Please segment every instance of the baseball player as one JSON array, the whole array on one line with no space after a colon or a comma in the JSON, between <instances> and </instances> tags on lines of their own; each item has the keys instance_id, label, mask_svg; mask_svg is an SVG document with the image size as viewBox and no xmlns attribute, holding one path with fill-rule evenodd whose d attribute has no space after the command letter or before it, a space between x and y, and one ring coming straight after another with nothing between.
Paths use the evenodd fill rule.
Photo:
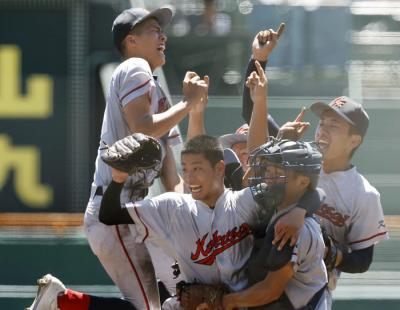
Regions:
<instances>
[{"instance_id":1,"label":"baseball player","mask_svg":"<svg viewBox=\"0 0 400 310\"><path fill-rule=\"evenodd\" d=\"M222 282L226 284L234 291L243 288L247 281L240 271L248 257L252 247L253 236L247 237L246 227L250 226L255 232L260 226L265 227L265 214L252 200L250 192L246 189L236 193L225 189L223 185L223 155L218 149L215 139L205 136L199 136L188 141L182 153L182 164L185 182L190 190L192 195L181 195L174 193L165 194L158 197L138 203L128 204L129 215L125 208L121 209L119 199L114 200L114 209L105 207L111 206L110 197L118 197L118 189L122 186L114 183L108 189L109 195L104 195L100 215L100 219L108 225L118 223L123 218L127 219L133 218L138 236L137 242L148 239L158 242L160 246L176 258L186 279L191 282L196 281L203 283L215 283ZM260 82L256 73L250 77L258 82L249 84L252 94L252 100L265 102L266 86L264 73L260 65L257 65L264 80ZM301 226L305 211L301 209L301 218L296 214L294 222ZM125 178L120 178L114 169L114 181L122 182ZM228 242L230 238L239 238L240 240ZM293 213L299 208L295 208L289 213ZM304 206L311 208L306 202ZM240 231L239 237L234 236Z\"/></svg>"},{"instance_id":2,"label":"baseball player","mask_svg":"<svg viewBox=\"0 0 400 310\"><path fill-rule=\"evenodd\" d=\"M199 280L209 284L215 281L222 281L233 286L243 287L247 279L237 272L242 264L246 261L250 252L253 238L248 231L248 224L244 220L249 217L254 224L254 230L261 224L265 222L259 214L259 207L254 202L248 189L234 194L223 187L223 162L215 160L224 158L218 145L215 150L216 141L211 138L197 137L188 144L188 150L183 152L182 161L185 156L191 158L199 158L200 162L191 160L187 164L183 163L185 180L193 195L166 194L159 197L166 197L166 204L169 200L174 205L183 199L189 201L191 206L197 208L184 213L178 213L166 217L162 215L162 219L156 223L162 226L167 225L169 220L180 220L179 224L173 227L165 226L168 231L175 232L177 236L171 236L170 241L160 244L165 250L178 259L183 273L189 281ZM100 212L100 219L109 225L120 223L134 223L125 208L111 209L112 203L105 194ZM52 277L45 282L55 284L42 287L48 291L47 296L53 295L51 303L63 310L65 305L64 300L69 293L58 279ZM138 241L142 241L147 232L141 228L144 222L135 221L135 237L142 236ZM207 140L211 140L211 159L207 160L204 154L210 153L207 149ZM210 219L218 214L218 227L211 227ZM116 185L120 192L124 187L113 182L107 189L112 192ZM107 300L98 298L91 298L90 302L95 300L99 308L102 301L106 304ZM225 212L231 217L239 216L234 222L226 220ZM116 216L104 212L109 210L123 213ZM212 210L217 202L220 206L217 213ZM157 239L157 235L149 234L146 239ZM144 211L158 212L150 207L145 207ZM226 200L225 193L237 198ZM245 209L238 212L234 211L245 204ZM150 216L149 222L160 217ZM177 244L172 246L167 242L172 242L176 240ZM184 242L179 242L183 238L189 238ZM56 298L59 291L63 296ZM114 194L118 199L119 206L119 193ZM222 268L217 262L221 259ZM217 240L224 240L220 245ZM194 216L198 212L201 217ZM170 209L159 208L161 211ZM212 247L207 251L207 245ZM175 253L176 248L181 250ZM50 309L43 306L41 309ZM218 273L214 274L217 267ZM260 88L266 85L260 84ZM155 202L160 198L154 198ZM152 200L146 200L149 204ZM182 220L179 216L185 216ZM295 222L301 222L301 218ZM200 143L202 139L206 141ZM143 206L147 205L143 201ZM224 235L220 237L220 232ZM215 246L211 245L216 242Z\"/></svg>"},{"instance_id":3,"label":"baseball player","mask_svg":"<svg viewBox=\"0 0 400 310\"><path fill-rule=\"evenodd\" d=\"M181 156L184 180L190 190L190 194L166 193L152 198L125 204L126 208L122 208L119 196L128 175L113 168L113 181L107 189L103 197L99 216L101 221L109 225L131 220L135 224L136 242L151 240L156 243L170 255L176 258L186 281L208 284L224 283L233 291L242 290L248 283L242 268L250 255L254 238L252 232L264 227L269 213L253 200L251 190L247 188L240 191L232 191L225 188L223 182L224 172L223 151L215 138L202 135L188 141L182 151Z\"/></svg>"},{"instance_id":4,"label":"baseball player","mask_svg":"<svg viewBox=\"0 0 400 310\"><path fill-rule=\"evenodd\" d=\"M123 202L142 200L147 195L147 189L152 183L155 177L160 173L166 190L174 190L182 185L177 174L170 146L182 141L174 128L191 110L197 110L207 92L208 77L202 80L193 72L187 72L183 85L184 100L171 107L156 78L152 73L155 68L165 64L166 37L163 29L172 19L172 11L166 7L149 12L140 8L133 8L124 11L115 19L112 29L114 43L124 59L114 72L112 77L104 115L95 173L90 196L84 219L84 228L91 248L113 281L119 287L124 299L109 299L108 304L103 302L105 308L126 309L128 300L137 309L160 309L160 302L155 274L148 250L145 245L134 242L129 225L107 226L99 222L98 216L101 199L105 189L111 181L111 170L99 159L104 147L134 132L139 131L159 139L163 149L163 166L133 175L125 182L121 197ZM84 310L96 305L97 296L89 296L68 290L58 298L58 308L63 309L78 309L78 302ZM45 276L39 283L39 294L30 309L46 308L45 302L57 305L53 297L48 299L45 295L53 290L63 293L64 288L52 276ZM172 271L169 266L173 260L158 252L159 261L153 263L157 265L168 266L163 268L172 280Z\"/></svg>"},{"instance_id":5,"label":"baseball player","mask_svg":"<svg viewBox=\"0 0 400 310\"><path fill-rule=\"evenodd\" d=\"M327 242L327 254L325 260L329 272L329 290L331 291L335 288L340 272L361 273L368 270L373 258L373 249L375 244L382 240L388 239L388 234L385 224L379 193L357 170L351 162L351 158L364 139L369 123L369 117L362 105L347 97L343 96L333 100L329 105L321 102L314 103L310 108L320 119L315 135L315 139L324 157L323 166L320 177L319 185L326 192L327 198L325 202L316 213L326 234L332 238L334 242ZM331 304L331 294L329 300Z\"/></svg>"},{"instance_id":6,"label":"baseball player","mask_svg":"<svg viewBox=\"0 0 400 310\"><path fill-rule=\"evenodd\" d=\"M233 150L239 159L242 167L246 167L248 163L249 151L248 152L247 141L248 125L249 124L245 123L238 128L234 133L226 134L219 137L219 141L224 149L228 148ZM280 128L271 116L271 119L269 114L268 123L268 131L271 136L276 136Z\"/></svg>"},{"instance_id":7,"label":"baseball player","mask_svg":"<svg viewBox=\"0 0 400 310\"><path fill-rule=\"evenodd\" d=\"M223 295L223 307L227 310L236 308L262 306L263 309L287 310L294 309L326 309L325 287L327 282L327 274L323 259L325 247L320 227L314 218L307 217L294 247L287 244L280 252L271 242L274 238L274 226L278 219L290 210L295 207L300 198L308 191L316 188L321 165L322 156L317 149L308 143L273 139L255 150L251 156L250 163L255 175L250 179L251 189L256 200L266 208L275 209L275 213L270 222L261 248L247 263L246 267L249 280L253 285L242 291Z\"/></svg>"},{"instance_id":8,"label":"baseball player","mask_svg":"<svg viewBox=\"0 0 400 310\"><path fill-rule=\"evenodd\" d=\"M329 271L329 290L335 288L340 271L355 273L367 271L372 261L374 244L389 237L385 226L383 212L381 205L379 192L359 173L351 162L352 156L363 140L369 124L369 118L363 107L359 104L347 97L338 97L329 104L319 103L312 105L311 109L321 120L315 134L315 138L324 157L319 186L326 192L327 199L317 213L323 228L328 234L324 234L327 245L327 251L325 261ZM258 105L250 100L249 90L245 88L242 113L245 118L251 116L253 124L249 129L252 134L249 144L255 146L263 144L266 136L259 126L265 126L266 119L262 111L266 108ZM260 61L265 61L268 57L266 51L270 45L274 46L279 35L282 31L275 32L271 30L258 33L253 43L253 57ZM301 138L310 126L310 122L304 122L305 107L293 122L288 122L281 127L278 136L296 140ZM247 76L252 69L250 61ZM328 296L328 303L331 304L331 296ZM286 220L282 217L281 222L285 224Z\"/></svg>"},{"instance_id":9,"label":"baseball player","mask_svg":"<svg viewBox=\"0 0 400 310\"><path fill-rule=\"evenodd\" d=\"M311 105L311 111L321 118L315 134L315 139L323 156L323 164L318 186L325 191L327 198L316 213L325 232L324 236L326 244L325 262L329 273L329 292L334 289L341 271L351 273L360 273L368 270L373 258L373 249L375 244L388 238L388 233L385 225L383 212L378 191L359 173L351 162L351 158L364 139L369 123L369 118L362 105L347 97L343 96L333 100L329 105L321 102ZM281 127L280 136L299 139L311 124L302 121L305 112L303 108L294 122L289 122ZM267 137L262 131L253 131L252 126L256 122L266 123L265 115L263 120L257 117L250 126L249 131L254 133L253 138L257 135L257 142L251 142L255 145ZM254 104L253 115L261 115L257 112L258 106ZM331 308L332 300L328 293L328 308Z\"/></svg>"},{"instance_id":10,"label":"baseball player","mask_svg":"<svg viewBox=\"0 0 400 310\"><path fill-rule=\"evenodd\" d=\"M223 135L219 137L219 141L223 147L225 153L224 160L226 164L225 175L225 186L229 187L235 190L242 189L244 185L242 183L245 172L248 168L249 151L247 145L247 140L248 124L243 124L233 133ZM268 132L274 131L277 134L279 127L272 118L268 120Z\"/></svg>"}]
</instances>

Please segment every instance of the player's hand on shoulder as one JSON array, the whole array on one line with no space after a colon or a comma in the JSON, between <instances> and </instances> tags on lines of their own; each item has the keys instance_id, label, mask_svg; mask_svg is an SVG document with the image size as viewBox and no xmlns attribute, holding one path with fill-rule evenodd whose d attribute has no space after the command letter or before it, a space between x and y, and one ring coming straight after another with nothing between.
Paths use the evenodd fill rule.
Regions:
<instances>
[{"instance_id":1,"label":"player's hand on shoulder","mask_svg":"<svg viewBox=\"0 0 400 310\"><path fill-rule=\"evenodd\" d=\"M284 215L279 219L275 225L275 233L273 243L274 245L278 246L278 250L281 250L290 239L290 246L294 246L298 239L300 231L303 226L304 222L305 210L300 208L293 208L291 211Z\"/></svg>"},{"instance_id":2,"label":"player's hand on shoulder","mask_svg":"<svg viewBox=\"0 0 400 310\"><path fill-rule=\"evenodd\" d=\"M190 108L190 111L198 112L202 112L205 108L208 102L209 77L206 75L202 78L198 74L194 72L188 71L185 76L183 83L183 90L182 90L184 98L187 102Z\"/></svg>"},{"instance_id":3,"label":"player's hand on shoulder","mask_svg":"<svg viewBox=\"0 0 400 310\"><path fill-rule=\"evenodd\" d=\"M257 71L253 71L247 79L246 81L246 85L250 90L250 95L252 100L254 104L256 104L260 103L265 104L267 95L267 87L268 81L265 73L262 67L258 61L255 62L255 63Z\"/></svg>"},{"instance_id":4,"label":"player's hand on shoulder","mask_svg":"<svg viewBox=\"0 0 400 310\"><path fill-rule=\"evenodd\" d=\"M285 27L285 23L281 23L278 29L275 31L271 29L260 31L255 37L252 44L252 53L253 59L260 61L267 61L270 54L275 47L279 38L282 34Z\"/></svg>"}]
</instances>

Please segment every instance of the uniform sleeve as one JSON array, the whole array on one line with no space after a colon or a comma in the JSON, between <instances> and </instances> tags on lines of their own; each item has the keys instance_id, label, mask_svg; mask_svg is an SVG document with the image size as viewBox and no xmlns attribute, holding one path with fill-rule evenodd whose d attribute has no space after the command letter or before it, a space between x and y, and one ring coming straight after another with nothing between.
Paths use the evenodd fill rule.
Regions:
<instances>
[{"instance_id":1,"label":"uniform sleeve","mask_svg":"<svg viewBox=\"0 0 400 310\"><path fill-rule=\"evenodd\" d=\"M183 140L178 126L176 124L169 132L167 138L167 144L172 147L180 144L183 143Z\"/></svg>"},{"instance_id":2,"label":"uniform sleeve","mask_svg":"<svg viewBox=\"0 0 400 310\"><path fill-rule=\"evenodd\" d=\"M118 96L121 103L123 108L130 102L146 93L152 93L156 87L150 68L148 64L145 60L138 58L132 58L124 62L124 64L121 68L118 76L117 77L119 84Z\"/></svg>"},{"instance_id":3,"label":"uniform sleeve","mask_svg":"<svg viewBox=\"0 0 400 310\"><path fill-rule=\"evenodd\" d=\"M307 245L307 238L305 238L304 233L304 228L303 228L295 245L293 249L290 261L292 262L293 269L295 273L299 270L299 267L304 260L305 260L304 253L304 249Z\"/></svg>"},{"instance_id":4,"label":"uniform sleeve","mask_svg":"<svg viewBox=\"0 0 400 310\"><path fill-rule=\"evenodd\" d=\"M302 228L300 232L299 237L293 249L291 259L293 266L294 273L295 272L308 269L311 262L317 259L318 255L322 259L324 249L324 245L322 235L313 237L311 225L318 225L315 223L311 224L306 221L314 221L313 219L307 218L305 223Z\"/></svg>"},{"instance_id":5,"label":"uniform sleeve","mask_svg":"<svg viewBox=\"0 0 400 310\"><path fill-rule=\"evenodd\" d=\"M178 195L175 193L166 193L159 196L137 202L131 202L126 204L127 209L135 224L135 229L137 233L136 242L143 242L148 239L154 241L164 240L169 238L169 233L171 230L171 221L173 218L178 206L177 202L178 200L171 195Z\"/></svg>"},{"instance_id":6,"label":"uniform sleeve","mask_svg":"<svg viewBox=\"0 0 400 310\"><path fill-rule=\"evenodd\" d=\"M380 200L380 194L376 191L369 191L360 197L355 201L356 205L355 212L352 216L351 222L352 224L349 230L348 237L348 241L349 247L353 250L363 249L375 244L382 240L388 239L388 233L385 224L383 212Z\"/></svg>"},{"instance_id":7,"label":"uniform sleeve","mask_svg":"<svg viewBox=\"0 0 400 310\"><path fill-rule=\"evenodd\" d=\"M246 188L239 191L234 191L233 194L238 196L236 202L231 204L235 207L237 212L245 219L247 223L252 224L258 224L258 221L262 220L266 223L268 223L269 219L261 219L262 213L261 207L257 203L253 198L251 191L249 187Z\"/></svg>"}]
</instances>

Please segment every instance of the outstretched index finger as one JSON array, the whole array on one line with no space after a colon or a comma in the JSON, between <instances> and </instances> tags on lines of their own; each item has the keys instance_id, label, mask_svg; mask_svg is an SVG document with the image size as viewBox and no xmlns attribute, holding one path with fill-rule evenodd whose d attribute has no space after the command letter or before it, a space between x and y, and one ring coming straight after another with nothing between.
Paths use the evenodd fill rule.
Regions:
<instances>
[{"instance_id":1,"label":"outstretched index finger","mask_svg":"<svg viewBox=\"0 0 400 310\"><path fill-rule=\"evenodd\" d=\"M285 23L281 23L277 31L277 34L278 38L283 34L285 27Z\"/></svg>"},{"instance_id":2,"label":"outstretched index finger","mask_svg":"<svg viewBox=\"0 0 400 310\"><path fill-rule=\"evenodd\" d=\"M294 121L295 122L302 122L303 119L305 114L306 108L303 106L300 112Z\"/></svg>"}]
</instances>

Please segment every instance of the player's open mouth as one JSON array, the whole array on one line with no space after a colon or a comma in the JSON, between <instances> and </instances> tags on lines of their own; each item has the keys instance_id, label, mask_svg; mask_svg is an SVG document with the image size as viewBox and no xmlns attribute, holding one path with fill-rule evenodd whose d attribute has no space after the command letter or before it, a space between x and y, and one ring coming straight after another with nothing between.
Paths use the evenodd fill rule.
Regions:
<instances>
[{"instance_id":1,"label":"player's open mouth","mask_svg":"<svg viewBox=\"0 0 400 310\"><path fill-rule=\"evenodd\" d=\"M200 192L202 187L199 185L190 185L189 187L192 193L196 193Z\"/></svg>"},{"instance_id":2,"label":"player's open mouth","mask_svg":"<svg viewBox=\"0 0 400 310\"><path fill-rule=\"evenodd\" d=\"M157 50L161 52L164 52L165 50L165 45L162 45L158 47Z\"/></svg>"},{"instance_id":3,"label":"player's open mouth","mask_svg":"<svg viewBox=\"0 0 400 310\"><path fill-rule=\"evenodd\" d=\"M327 141L323 140L318 140L317 143L318 148L320 151L320 152L324 153L327 149L329 145L329 143Z\"/></svg>"}]
</instances>

